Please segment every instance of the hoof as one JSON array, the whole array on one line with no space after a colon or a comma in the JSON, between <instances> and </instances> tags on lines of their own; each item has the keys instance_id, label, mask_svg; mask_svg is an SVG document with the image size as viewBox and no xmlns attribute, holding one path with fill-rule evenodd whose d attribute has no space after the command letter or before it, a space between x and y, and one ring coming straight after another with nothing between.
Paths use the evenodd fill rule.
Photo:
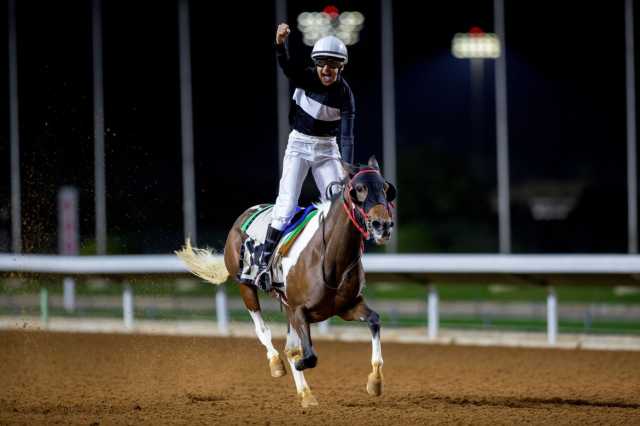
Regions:
<instances>
[{"instance_id":1,"label":"hoof","mask_svg":"<svg viewBox=\"0 0 640 426\"><path fill-rule=\"evenodd\" d=\"M311 392L309 388L305 389L299 394L301 398L301 405L303 408L307 408L313 406L317 406L319 405L317 400L313 394Z\"/></svg>"},{"instance_id":2,"label":"hoof","mask_svg":"<svg viewBox=\"0 0 640 426\"><path fill-rule=\"evenodd\" d=\"M366 388L368 394L372 396L379 396L382 394L383 386L382 375L377 376L375 373L370 373L368 377Z\"/></svg>"},{"instance_id":3,"label":"hoof","mask_svg":"<svg viewBox=\"0 0 640 426\"><path fill-rule=\"evenodd\" d=\"M270 359L269 364L271 375L272 377L276 378L281 377L286 375L286 370L283 362L279 356L278 354Z\"/></svg>"},{"instance_id":4,"label":"hoof","mask_svg":"<svg viewBox=\"0 0 640 426\"><path fill-rule=\"evenodd\" d=\"M317 362L317 356L313 354L305 358L302 358L298 359L295 363L295 367L298 371L302 371L308 368L313 368L316 366Z\"/></svg>"}]
</instances>

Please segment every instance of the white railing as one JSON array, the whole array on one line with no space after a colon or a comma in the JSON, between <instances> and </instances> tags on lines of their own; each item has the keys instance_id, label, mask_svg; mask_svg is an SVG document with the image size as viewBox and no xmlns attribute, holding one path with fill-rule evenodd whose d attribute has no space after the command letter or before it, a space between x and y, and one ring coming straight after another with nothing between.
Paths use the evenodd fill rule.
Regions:
<instances>
[{"instance_id":1,"label":"white railing","mask_svg":"<svg viewBox=\"0 0 640 426\"><path fill-rule=\"evenodd\" d=\"M370 254L362 257L368 281L391 281L396 280L420 282L429 285L427 309L428 325L428 336L434 340L438 335L439 313L439 299L435 282L440 280L474 282L508 282L520 284L530 283L547 287L547 333L549 343L555 344L558 330L557 300L554 284L563 283L580 284L586 282L596 282L600 285L627 285L640 286L640 256L634 255L431 255L409 254L403 255L381 254ZM0 276L15 276L106 277L122 279L125 283L123 291L123 317L126 327L133 327L133 287L126 282L127 278L153 275L186 276L190 275L183 263L173 255L82 256L25 255L2 254L0 258ZM229 320L226 293L222 285L216 295L216 307L218 326L221 332L227 333ZM46 288L41 289L41 311L44 323L48 317L48 296Z\"/></svg>"}]
</instances>

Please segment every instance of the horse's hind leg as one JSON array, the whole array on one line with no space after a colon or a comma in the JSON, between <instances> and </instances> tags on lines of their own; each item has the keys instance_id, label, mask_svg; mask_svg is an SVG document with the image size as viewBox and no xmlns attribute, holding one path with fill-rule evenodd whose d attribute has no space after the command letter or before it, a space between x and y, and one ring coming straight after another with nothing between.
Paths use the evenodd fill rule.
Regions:
<instances>
[{"instance_id":1,"label":"horse's hind leg","mask_svg":"<svg viewBox=\"0 0 640 426\"><path fill-rule=\"evenodd\" d=\"M358 320L359 321L366 321L372 334L372 365L373 371L369 374L366 389L369 394L375 396L381 395L383 388L383 379L382 370L383 362L380 338L380 326L379 315L368 307L362 298L360 297L355 306L339 316L346 321Z\"/></svg>"},{"instance_id":2,"label":"horse's hind leg","mask_svg":"<svg viewBox=\"0 0 640 426\"><path fill-rule=\"evenodd\" d=\"M241 295L252 319L254 324L257 337L267 350L267 356L272 377L281 377L287 374L282 360L279 355L278 351L274 347L271 338L271 332L264 322L262 317L256 288L245 284L240 284Z\"/></svg>"},{"instance_id":3,"label":"horse's hind leg","mask_svg":"<svg viewBox=\"0 0 640 426\"><path fill-rule=\"evenodd\" d=\"M301 342L299 336L289 323L287 338L285 348L285 352L289 363L296 387L297 392L301 399L301 404L304 408L312 406L318 405L317 399L313 396L302 371L297 370L295 367L296 362L302 357Z\"/></svg>"}]
</instances>

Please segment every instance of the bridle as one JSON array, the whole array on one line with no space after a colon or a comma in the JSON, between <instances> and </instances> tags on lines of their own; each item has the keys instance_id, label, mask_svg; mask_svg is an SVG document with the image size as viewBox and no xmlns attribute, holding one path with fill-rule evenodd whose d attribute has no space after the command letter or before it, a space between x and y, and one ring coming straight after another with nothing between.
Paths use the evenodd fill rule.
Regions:
<instances>
[{"instance_id":1,"label":"bridle","mask_svg":"<svg viewBox=\"0 0 640 426\"><path fill-rule=\"evenodd\" d=\"M352 182L360 175L366 173L375 173L381 176L379 170L372 168L366 168L359 171L351 178L349 182L344 188L342 194L342 205L344 210L351 222L358 231L362 235L363 241L371 239L372 221L364 208L354 202L351 195L353 188ZM386 202L386 207L390 217L392 217L392 207L394 207L393 202Z\"/></svg>"},{"instance_id":2,"label":"bridle","mask_svg":"<svg viewBox=\"0 0 640 426\"><path fill-rule=\"evenodd\" d=\"M361 174L366 173L376 173L380 175L379 170L372 168L365 168L356 173L344 187L342 191L342 207L353 226L357 229L361 236L359 254L347 267L343 273L341 279L336 287L330 286L327 281L324 261L326 250L325 225L324 215L319 217L322 224L322 239L323 245L321 253L321 260L322 276L324 284L329 289L336 290L340 287L349 273L358 263L364 251L364 241L370 239L372 234L371 229L372 227L371 220L364 208L354 202L351 196L351 192L353 188L352 182ZM392 210L394 206L392 202L386 202L386 207L391 218Z\"/></svg>"}]
</instances>

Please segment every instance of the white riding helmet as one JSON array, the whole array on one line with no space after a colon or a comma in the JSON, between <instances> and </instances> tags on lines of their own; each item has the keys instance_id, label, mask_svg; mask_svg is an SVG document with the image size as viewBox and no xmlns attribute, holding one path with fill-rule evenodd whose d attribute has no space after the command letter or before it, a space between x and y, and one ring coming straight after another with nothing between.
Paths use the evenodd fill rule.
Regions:
<instances>
[{"instance_id":1,"label":"white riding helmet","mask_svg":"<svg viewBox=\"0 0 640 426\"><path fill-rule=\"evenodd\" d=\"M346 64L348 61L348 54L347 49L343 41L334 36L325 36L317 41L314 45L311 55L312 60L318 57L333 57L342 60Z\"/></svg>"}]
</instances>

